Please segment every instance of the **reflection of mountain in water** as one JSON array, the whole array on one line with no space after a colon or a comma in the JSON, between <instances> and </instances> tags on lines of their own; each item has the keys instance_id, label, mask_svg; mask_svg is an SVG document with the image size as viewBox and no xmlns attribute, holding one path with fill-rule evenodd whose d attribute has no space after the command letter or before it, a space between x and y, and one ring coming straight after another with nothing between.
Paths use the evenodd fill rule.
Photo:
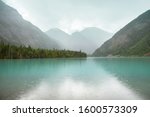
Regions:
<instances>
[{"instance_id":1,"label":"reflection of mountain in water","mask_svg":"<svg viewBox=\"0 0 150 117\"><path fill-rule=\"evenodd\" d=\"M99 66L101 66L108 72L112 74L118 78L122 81L125 82L131 87L142 94L146 95L146 98L150 98L150 93L149 91L150 87L149 82L150 84L150 71L149 73L150 67L150 59L148 58L103 58L101 59L94 59L95 63Z\"/></svg>"}]
</instances>

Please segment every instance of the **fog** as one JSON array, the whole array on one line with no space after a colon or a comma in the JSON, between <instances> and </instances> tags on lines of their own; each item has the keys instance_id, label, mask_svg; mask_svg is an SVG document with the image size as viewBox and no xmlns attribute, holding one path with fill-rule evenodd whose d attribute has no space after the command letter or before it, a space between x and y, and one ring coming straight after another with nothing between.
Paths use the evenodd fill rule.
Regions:
<instances>
[{"instance_id":1,"label":"fog","mask_svg":"<svg viewBox=\"0 0 150 117\"><path fill-rule=\"evenodd\" d=\"M85 28L86 27L96 27L100 28L109 32L115 33L116 32L125 25L144 12L150 8L150 1L148 0L114 0L63 0L2 0L19 11L22 16L27 20L31 22L37 26L44 31L46 31L52 28L59 28L64 31L68 33L71 33L75 31L79 31Z\"/></svg>"}]
</instances>

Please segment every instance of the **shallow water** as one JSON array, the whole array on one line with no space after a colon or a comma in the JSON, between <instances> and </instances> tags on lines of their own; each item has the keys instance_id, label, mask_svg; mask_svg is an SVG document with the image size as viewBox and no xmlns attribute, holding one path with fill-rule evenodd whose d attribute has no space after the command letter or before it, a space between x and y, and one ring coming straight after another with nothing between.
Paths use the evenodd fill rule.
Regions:
<instances>
[{"instance_id":1,"label":"shallow water","mask_svg":"<svg viewBox=\"0 0 150 117\"><path fill-rule=\"evenodd\" d=\"M41 59L19 60L0 60L0 99L150 99L150 58L84 58L80 58L76 59Z\"/></svg>"}]
</instances>

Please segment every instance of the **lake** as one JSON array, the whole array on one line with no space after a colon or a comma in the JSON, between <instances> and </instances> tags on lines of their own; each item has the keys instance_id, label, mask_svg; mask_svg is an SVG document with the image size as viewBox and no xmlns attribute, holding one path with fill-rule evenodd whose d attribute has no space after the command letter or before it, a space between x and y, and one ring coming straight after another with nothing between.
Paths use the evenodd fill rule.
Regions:
<instances>
[{"instance_id":1,"label":"lake","mask_svg":"<svg viewBox=\"0 0 150 117\"><path fill-rule=\"evenodd\" d=\"M42 99L46 100L55 99L95 99L110 100L117 99L121 100L123 99L127 100L146 99L150 99L150 58L94 58L82 58L60 59L27 59L17 60L19 59L13 60L0 60L0 99Z\"/></svg>"}]
</instances>

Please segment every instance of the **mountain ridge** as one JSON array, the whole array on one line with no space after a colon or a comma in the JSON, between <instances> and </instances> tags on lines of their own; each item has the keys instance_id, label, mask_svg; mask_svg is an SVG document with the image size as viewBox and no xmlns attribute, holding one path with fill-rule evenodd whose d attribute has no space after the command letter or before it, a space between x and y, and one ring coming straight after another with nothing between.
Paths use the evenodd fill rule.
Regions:
<instances>
[{"instance_id":1,"label":"mountain ridge","mask_svg":"<svg viewBox=\"0 0 150 117\"><path fill-rule=\"evenodd\" d=\"M47 31L46 34L50 37L54 38L59 44L60 41L60 45L63 45L63 47L61 48L68 49L68 48L72 50L80 51L80 50L89 54L93 53L95 49L99 47L100 44L111 37L112 35L111 33L107 33L107 32L95 27L88 27L80 31L77 31L71 34L66 33L63 31L57 28L54 28Z\"/></svg>"},{"instance_id":2,"label":"mountain ridge","mask_svg":"<svg viewBox=\"0 0 150 117\"><path fill-rule=\"evenodd\" d=\"M47 49L58 48L58 44L52 39L50 38L43 32L37 27L33 25L33 24L28 21L24 20L20 14L19 14L17 10L9 6L2 1L0 0L0 15L4 17L0 17L0 42L3 43L20 46L20 45L27 46L25 47L30 46L34 48L45 48Z\"/></svg>"},{"instance_id":3,"label":"mountain ridge","mask_svg":"<svg viewBox=\"0 0 150 117\"><path fill-rule=\"evenodd\" d=\"M139 16L129 23L119 31L110 39L108 41L104 42L104 44L97 49L93 54L93 56L107 56L111 55L116 56L114 55L125 56L133 56L135 55L142 56L149 52L150 50L150 45L147 43L150 43L150 34L149 36L150 28L150 10L147 11ZM148 49L145 49L146 48Z\"/></svg>"}]
</instances>

